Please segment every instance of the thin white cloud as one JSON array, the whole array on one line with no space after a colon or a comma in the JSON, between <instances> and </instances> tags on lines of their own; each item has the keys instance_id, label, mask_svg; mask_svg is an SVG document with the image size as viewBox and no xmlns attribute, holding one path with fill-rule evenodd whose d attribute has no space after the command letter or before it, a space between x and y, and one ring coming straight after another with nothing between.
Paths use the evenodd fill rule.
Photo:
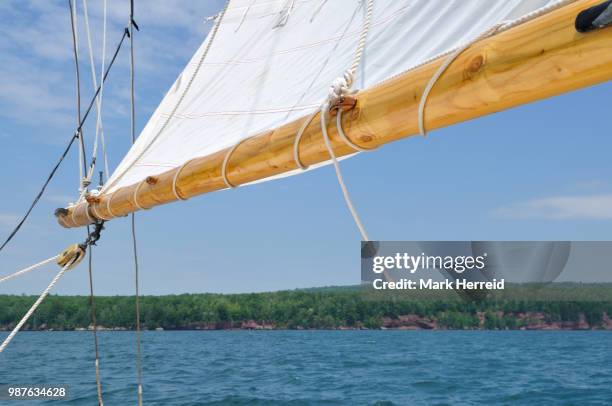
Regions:
<instances>
[{"instance_id":1,"label":"thin white cloud","mask_svg":"<svg viewBox=\"0 0 612 406\"><path fill-rule=\"evenodd\" d=\"M577 196L559 196L535 199L524 202L515 203L508 206L500 207L492 212L497 217L520 219L532 218L551 219L593 219L608 220L612 219L612 194L597 194L599 195Z\"/></svg>"},{"instance_id":2,"label":"thin white cloud","mask_svg":"<svg viewBox=\"0 0 612 406\"><path fill-rule=\"evenodd\" d=\"M71 32L68 3L25 0L0 2L0 54L4 57L0 68L0 118L8 119L23 126L35 128L43 125L49 142L63 141L74 126L75 90ZM142 94L148 94L147 103L138 104L139 115L148 115L163 95L159 89L160 83L167 83L168 88L202 40L210 25L204 23L204 18L222 7L223 1L175 0L148 0L144 6L136 6L136 20L142 28L136 36L137 99ZM118 57L105 92L105 118L125 118L129 99L129 60L126 46ZM129 2L117 0L108 0L107 64L127 22ZM83 2L76 0L79 13L79 47L83 104L87 103L93 91L83 16ZM94 58L99 80L102 37L102 2L89 2L89 12Z\"/></svg>"}]
</instances>

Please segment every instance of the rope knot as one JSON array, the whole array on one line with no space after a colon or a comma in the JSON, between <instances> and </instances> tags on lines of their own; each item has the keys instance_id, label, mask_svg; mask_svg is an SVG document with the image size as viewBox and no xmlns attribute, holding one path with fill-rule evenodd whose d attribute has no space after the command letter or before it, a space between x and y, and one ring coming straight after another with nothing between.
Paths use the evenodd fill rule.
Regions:
<instances>
[{"instance_id":1,"label":"rope knot","mask_svg":"<svg viewBox=\"0 0 612 406\"><path fill-rule=\"evenodd\" d=\"M351 71L346 71L342 77L339 77L334 80L329 90L328 98L330 103L332 103L337 100L352 93L351 89L353 82L353 75Z\"/></svg>"}]
</instances>

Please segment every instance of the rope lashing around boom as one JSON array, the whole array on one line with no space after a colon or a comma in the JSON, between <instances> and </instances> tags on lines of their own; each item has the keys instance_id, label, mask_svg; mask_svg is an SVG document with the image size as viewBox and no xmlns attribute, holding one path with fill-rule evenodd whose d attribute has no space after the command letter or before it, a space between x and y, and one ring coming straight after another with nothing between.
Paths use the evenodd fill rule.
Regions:
<instances>
[{"instance_id":1,"label":"rope lashing around boom","mask_svg":"<svg viewBox=\"0 0 612 406\"><path fill-rule=\"evenodd\" d=\"M82 260L88 247L95 244L99 240L101 231L104 230L103 223L97 223L93 232L89 234L84 242L80 244L74 244L65 249L62 253L32 266L28 271L28 268L8 276L12 277L10 278L26 273L31 270L51 262L55 260L58 265L62 267L60 271L55 276L36 301L30 308L0 346L0 352L1 354L15 336L47 296L51 290L64 275L68 271L77 266Z\"/></svg>"},{"instance_id":2,"label":"rope lashing around boom","mask_svg":"<svg viewBox=\"0 0 612 406\"><path fill-rule=\"evenodd\" d=\"M500 22L468 42L458 48L447 56L437 70L432 76L425 87L421 96L418 108L418 122L419 134L423 136L427 136L427 131L425 127L424 118L425 107L430 93L439 79L448 68L456 59L461 54L476 42L489 37L497 33L500 28L505 25L505 22Z\"/></svg>"},{"instance_id":3,"label":"rope lashing around boom","mask_svg":"<svg viewBox=\"0 0 612 406\"><path fill-rule=\"evenodd\" d=\"M122 172L117 174L114 180L105 184L102 190L105 191L111 189L135 164L155 143L159 137L165 130L176 114L202 67L213 44L230 2L231 1L227 0L223 9L215 18L215 23L209 35L208 40L201 54L197 64L184 89L170 113L164 121L159 129L152 138L150 142L146 146Z\"/></svg>"},{"instance_id":4,"label":"rope lashing around boom","mask_svg":"<svg viewBox=\"0 0 612 406\"><path fill-rule=\"evenodd\" d=\"M374 0L365 0L367 2L363 25L353 60L349 69L340 77L333 81L326 99L321 103L320 107L307 117L295 137L293 148L294 159L298 167L303 170L308 168L301 161L299 157L299 143L304 132L308 126L319 113L323 138L336 172L337 177L347 206L359 230L363 240L369 240L367 233L350 197L340 170L339 164L330 142L327 130L327 122L326 117L332 105L341 104L344 99L354 93L351 89L354 82L354 77L359 66L364 51L373 13ZM227 187L234 190L237 186L228 179L227 168L230 157L239 145L251 137L246 137L235 144L226 152L221 168L221 176ZM350 141L342 129L341 116L342 106L338 110L337 126L339 135L345 143L358 152L367 150ZM175 175L173 183L173 190L175 195L178 199L185 200L176 192L176 182L181 171L186 164L184 164Z\"/></svg>"}]
</instances>

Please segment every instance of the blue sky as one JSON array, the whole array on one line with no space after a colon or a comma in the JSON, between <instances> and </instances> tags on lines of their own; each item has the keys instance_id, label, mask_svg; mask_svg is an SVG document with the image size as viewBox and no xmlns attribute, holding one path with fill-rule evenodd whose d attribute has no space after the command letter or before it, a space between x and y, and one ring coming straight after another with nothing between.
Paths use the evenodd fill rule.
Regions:
<instances>
[{"instance_id":1,"label":"blue sky","mask_svg":"<svg viewBox=\"0 0 612 406\"><path fill-rule=\"evenodd\" d=\"M386 240L609 240L612 236L612 141L609 123L609 97L612 85L608 83L433 132L427 138L415 137L342 162L342 169L351 194L371 237ZM217 193L157 208L137 215L143 294L162 294L190 292L241 292L355 283L359 282L359 234L344 204L332 167L328 167L290 178ZM67 2L8 1L0 4L0 150L2 197L0 201L0 236L4 238L30 202L74 130L74 72ZM136 38L138 127L140 129L210 28L203 20L220 9L222 1L148 1L136 11L141 31ZM73 150L24 229L0 255L0 272L4 275L48 257L84 238L84 230L64 230L57 225L52 210L74 199L78 185L77 149ZM128 219L112 220L95 251L95 287L98 295L132 294L133 273ZM121 53L105 89L104 118L111 166L116 166L129 147L129 89L127 46ZM56 271L52 266L0 286L0 293L40 293ZM109 1L108 53L114 50L128 16L127 1ZM54 291L63 294L87 294L87 270L83 265L67 274ZM90 8L95 54L99 58L101 39L101 1L91 1ZM83 30L80 34L84 100L92 93ZM88 125L85 136L91 137L94 129Z\"/></svg>"}]
</instances>

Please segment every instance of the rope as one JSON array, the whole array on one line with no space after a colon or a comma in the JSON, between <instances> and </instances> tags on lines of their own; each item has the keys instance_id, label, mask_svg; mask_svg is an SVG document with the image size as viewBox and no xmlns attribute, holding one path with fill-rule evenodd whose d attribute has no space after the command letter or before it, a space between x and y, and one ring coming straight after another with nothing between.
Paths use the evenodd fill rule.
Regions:
<instances>
[{"instance_id":1,"label":"rope","mask_svg":"<svg viewBox=\"0 0 612 406\"><path fill-rule=\"evenodd\" d=\"M450 53L432 76L426 86L422 94L418 108L418 126L420 135L426 136L427 134L424 123L424 112L429 94L439 79L457 57L476 42L491 36L498 32L499 29L507 23L503 22L500 22L476 37Z\"/></svg>"},{"instance_id":2,"label":"rope","mask_svg":"<svg viewBox=\"0 0 612 406\"><path fill-rule=\"evenodd\" d=\"M229 5L230 1L227 0L224 7L217 17L210 34L209 39L201 55L193 73L177 102L156 134L151 140L125 169L111 182L106 183L103 190L107 190L117 183L151 147L165 130L172 119L175 115L182 103L185 97L189 91L203 64L211 48Z\"/></svg>"},{"instance_id":3,"label":"rope","mask_svg":"<svg viewBox=\"0 0 612 406\"><path fill-rule=\"evenodd\" d=\"M75 132L58 161L51 171L37 195L35 197L29 208L16 226L5 240L0 247L1 252L5 247L14 237L21 228L41 198L51 180L52 180L61 164L67 155L75 140L78 136L78 133Z\"/></svg>"},{"instance_id":4,"label":"rope","mask_svg":"<svg viewBox=\"0 0 612 406\"><path fill-rule=\"evenodd\" d=\"M299 144L301 140L302 136L306 129L320 111L320 109L316 110L306 118L295 137L293 150L294 158L296 163L300 169L304 170L308 168L308 166L303 165L299 157Z\"/></svg>"},{"instance_id":5,"label":"rope","mask_svg":"<svg viewBox=\"0 0 612 406\"><path fill-rule=\"evenodd\" d=\"M76 106L77 126L79 126L81 121L81 101L80 78L80 70L78 54L78 25L77 20L76 1L73 5L72 0L68 0L71 22L71 28L73 44L73 50L75 66L76 82ZM85 149L85 145L82 132L80 130L78 137L80 142L79 155L79 185L87 168Z\"/></svg>"},{"instance_id":6,"label":"rope","mask_svg":"<svg viewBox=\"0 0 612 406\"><path fill-rule=\"evenodd\" d=\"M140 181L142 182L139 182L135 189L133 196L133 202L136 208L137 208L140 210L146 210L148 209L142 206L141 206L138 200L138 195L140 188L144 182L145 181ZM176 190L174 186L172 190Z\"/></svg>"},{"instance_id":7,"label":"rope","mask_svg":"<svg viewBox=\"0 0 612 406\"><path fill-rule=\"evenodd\" d=\"M136 363L137 374L138 396L138 405L142 406L142 360L141 337L141 327L140 304L139 275L139 265L137 247L137 241L135 221L135 214L131 213L131 230L133 246L134 262L135 297L136 327L136 348L137 352Z\"/></svg>"},{"instance_id":8,"label":"rope","mask_svg":"<svg viewBox=\"0 0 612 406\"><path fill-rule=\"evenodd\" d=\"M559 0L526 14L517 19L509 21L501 21L474 38L461 45L455 49L429 59L412 68L415 69L428 63L440 57L446 56L446 58L435 73L431 77L424 90L421 97L418 110L418 125L420 135L426 136L427 132L424 123L424 112L429 94L439 79L456 58L475 43L499 33L503 32L541 16L549 13L559 8L575 2L577 0Z\"/></svg>"},{"instance_id":9,"label":"rope","mask_svg":"<svg viewBox=\"0 0 612 406\"><path fill-rule=\"evenodd\" d=\"M355 76L358 68L360 64L364 50L366 45L367 37L370 28L374 5L374 0L367 0L366 13L365 11L364 21L359 39L358 44L351 66L348 72L352 75L350 76ZM349 88L352 84L352 81L349 85Z\"/></svg>"},{"instance_id":10,"label":"rope","mask_svg":"<svg viewBox=\"0 0 612 406\"><path fill-rule=\"evenodd\" d=\"M99 347L99 342L97 332L97 326L96 309L93 282L93 247L89 245L88 260L88 273L89 277L90 299L91 318L92 324L92 329L94 340L95 364L96 386L99 406L103 406L102 388L101 381ZM87 226L88 235L90 235L90 227Z\"/></svg>"},{"instance_id":11,"label":"rope","mask_svg":"<svg viewBox=\"0 0 612 406\"><path fill-rule=\"evenodd\" d=\"M231 189L235 189L237 186L231 183L228 178L227 173L227 166L230 158L233 153L243 141L244 141L248 138L246 138L242 140L233 145L228 151L225 156L221 167L221 175L227 187Z\"/></svg>"},{"instance_id":12,"label":"rope","mask_svg":"<svg viewBox=\"0 0 612 406\"><path fill-rule=\"evenodd\" d=\"M320 110L320 123L324 141L334 167L339 184L346 204L361 235L362 241L369 241L368 235L357 211L351 199L342 175L339 163L332 147L327 129L327 121L326 117L331 103L352 93L351 89L354 82L355 75L360 64L365 47L373 13L374 0L367 0L366 10L363 24L357 48L350 68L345 72L343 76L334 80L330 89L326 101L322 103ZM298 167L305 169L299 158L299 141L310 122L314 119L316 112L307 118L296 136L294 143L294 158ZM348 139L342 128L341 116L342 112L341 107L337 113L337 119L336 123L339 135L344 142L357 151L368 151Z\"/></svg>"},{"instance_id":13,"label":"rope","mask_svg":"<svg viewBox=\"0 0 612 406\"><path fill-rule=\"evenodd\" d=\"M0 283L2 283L9 280L21 275L25 274L29 272L45 265L58 259L59 255L54 256L31 266L4 277L0 278Z\"/></svg>"},{"instance_id":14,"label":"rope","mask_svg":"<svg viewBox=\"0 0 612 406\"><path fill-rule=\"evenodd\" d=\"M56 275L48 286L42 293L36 301L11 332L7 338L3 342L0 346L0 352L1 354L4 350L23 326L46 297L50 291L56 284L59 280L71 266L73 262L70 262L61 269Z\"/></svg>"},{"instance_id":15,"label":"rope","mask_svg":"<svg viewBox=\"0 0 612 406\"><path fill-rule=\"evenodd\" d=\"M139 277L139 266L137 248L137 243L135 219L135 213L131 213L131 230L133 247L134 261L135 294L136 320L136 343L137 355L136 359L137 379L137 389L138 405L142 406L143 401L142 378L142 362L140 306ZM135 129L135 90L134 47L134 27L136 27L134 20L134 0L130 0L130 20L129 24L130 30L130 86L131 92L130 96L131 112L130 118L131 126L130 128L131 132L132 145L136 142ZM138 203L135 197L136 204Z\"/></svg>"},{"instance_id":16,"label":"rope","mask_svg":"<svg viewBox=\"0 0 612 406\"><path fill-rule=\"evenodd\" d=\"M321 123L321 128L325 144L330 155L346 204L360 232L363 241L369 241L369 238L361 220L353 204L343 179L339 164L330 142L328 133L327 131L326 112L324 108L322 108L320 117Z\"/></svg>"},{"instance_id":17,"label":"rope","mask_svg":"<svg viewBox=\"0 0 612 406\"><path fill-rule=\"evenodd\" d=\"M102 124L102 103L104 86L103 74L105 67L106 41L107 1L103 0L103 35L102 64L100 90L96 98L96 108L97 112L96 125L96 130L92 154L92 160L86 177L82 180L81 193L81 199L85 195L87 187L90 183L95 169L99 138L102 143L104 164L106 173L109 173L106 151L104 132ZM90 66L91 70L93 87L98 88L97 77L93 55L93 51L89 21L88 15L87 0L83 0L84 16L87 39Z\"/></svg>"},{"instance_id":18,"label":"rope","mask_svg":"<svg viewBox=\"0 0 612 406\"><path fill-rule=\"evenodd\" d=\"M40 200L48 185L55 175L61 164L67 155L75 140L78 138L84 124L91 110L97 96L100 91L100 87L98 87L87 108L77 128L71 137L68 144L56 164L51 171L38 194L35 197L29 208L19 222L11 232L4 242L0 246L0 251L2 251L5 247L14 237L19 231L31 213L34 208ZM107 78L125 39L127 31L124 32L104 76L104 82Z\"/></svg>"},{"instance_id":19,"label":"rope","mask_svg":"<svg viewBox=\"0 0 612 406\"><path fill-rule=\"evenodd\" d=\"M352 142L346 135L343 128L342 123L342 109L340 108L337 112L336 121L336 125L339 137L344 141L345 145L346 144L352 148L356 151L363 152L367 152L371 149L364 148Z\"/></svg>"},{"instance_id":20,"label":"rope","mask_svg":"<svg viewBox=\"0 0 612 406\"><path fill-rule=\"evenodd\" d=\"M174 195L177 199L178 200L186 200L188 199L184 197L178 192L177 187L177 182L180 175L180 174L184 168L190 161L191 160L189 160L179 167L175 174L173 178L172 189ZM141 207L137 204L136 197L136 193L140 186L140 184L139 184L136 189L134 197L134 201L139 208Z\"/></svg>"}]
</instances>

